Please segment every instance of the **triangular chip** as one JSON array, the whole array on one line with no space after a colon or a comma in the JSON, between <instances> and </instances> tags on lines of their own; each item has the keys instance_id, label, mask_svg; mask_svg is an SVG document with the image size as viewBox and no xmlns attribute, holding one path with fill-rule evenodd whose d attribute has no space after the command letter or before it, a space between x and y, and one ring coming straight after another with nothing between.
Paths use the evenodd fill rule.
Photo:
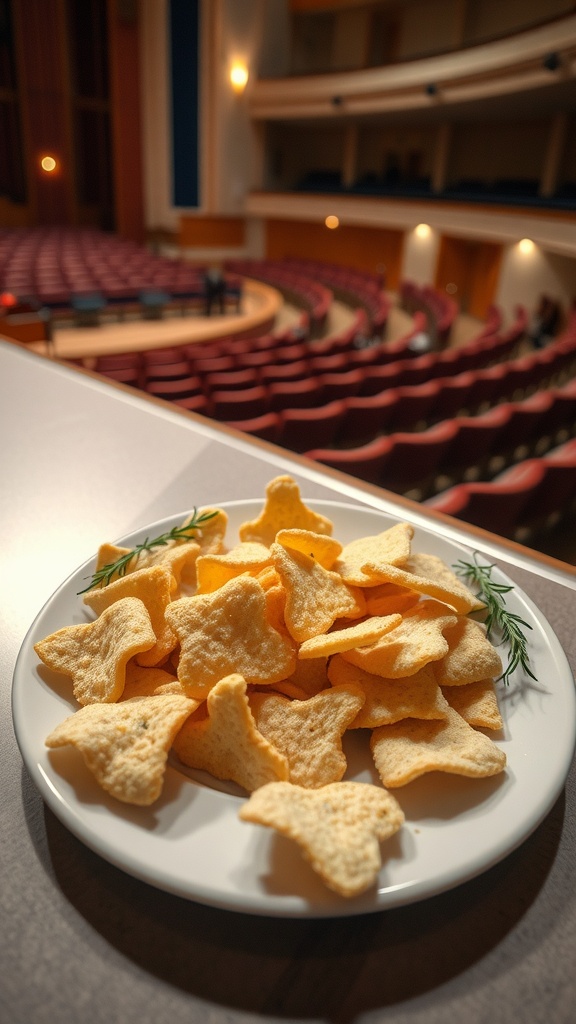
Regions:
<instances>
[{"instance_id":1,"label":"triangular chip","mask_svg":"<svg viewBox=\"0 0 576 1024\"><path fill-rule=\"evenodd\" d=\"M485 628L474 620L463 617L445 631L445 635L449 648L448 652L435 666L436 680L440 686L458 686L484 679L500 677L502 670L502 662L498 652L487 637Z\"/></svg>"},{"instance_id":2,"label":"triangular chip","mask_svg":"<svg viewBox=\"0 0 576 1024\"><path fill-rule=\"evenodd\" d=\"M369 673L353 665L337 655L330 660L328 668L328 678L333 685L352 685L361 687L365 695L365 701L349 728L375 728L380 725L391 724L406 718L418 718L428 720L439 720L446 717L447 702L436 682L431 666L426 666L411 676L398 679L386 679Z\"/></svg>"},{"instance_id":3,"label":"triangular chip","mask_svg":"<svg viewBox=\"0 0 576 1024\"><path fill-rule=\"evenodd\" d=\"M206 771L219 779L233 781L249 792L268 782L288 779L288 764L285 758L258 730L251 713L246 693L246 682L241 675L234 673L219 681L208 694L207 701L208 716L200 721L188 720L174 741L174 751L183 763L190 767Z\"/></svg>"},{"instance_id":4,"label":"triangular chip","mask_svg":"<svg viewBox=\"0 0 576 1024\"><path fill-rule=\"evenodd\" d=\"M166 617L177 635L181 645L178 669L178 678L190 696L204 698L212 686L225 676L238 671L249 683L268 684L276 682L291 674L295 666L295 652L292 642L269 624L266 617L266 596L257 580L250 576L245 575L233 579L212 594L180 598L167 608Z\"/></svg>"},{"instance_id":5,"label":"triangular chip","mask_svg":"<svg viewBox=\"0 0 576 1024\"><path fill-rule=\"evenodd\" d=\"M455 624L457 619L445 605L430 600L421 602L406 612L400 624L373 644L341 653L343 658L368 672L388 678L397 678L413 675L428 663L441 659L448 651L448 644L443 634L448 627Z\"/></svg>"},{"instance_id":6,"label":"triangular chip","mask_svg":"<svg viewBox=\"0 0 576 1024\"><path fill-rule=\"evenodd\" d=\"M298 660L294 672L284 680L274 686L274 690L292 698L303 699L313 696L323 690L328 688L327 665L327 659L315 658L311 659Z\"/></svg>"},{"instance_id":7,"label":"triangular chip","mask_svg":"<svg viewBox=\"0 0 576 1024\"><path fill-rule=\"evenodd\" d=\"M360 617L364 608L362 593L347 586L337 573L323 568L317 561L294 549L287 549L279 544L272 544L271 551L274 564L286 592L285 622L291 636L301 643L320 633L326 632L339 617Z\"/></svg>"},{"instance_id":8,"label":"triangular chip","mask_svg":"<svg viewBox=\"0 0 576 1024\"><path fill-rule=\"evenodd\" d=\"M478 606L477 599L469 592L462 589L458 580L455 585L450 585L448 581L433 579L410 572L397 566L387 565L379 561L371 560L364 563L363 570L367 577L374 583L389 582L435 599L448 605L460 614L466 614Z\"/></svg>"},{"instance_id":9,"label":"triangular chip","mask_svg":"<svg viewBox=\"0 0 576 1024\"><path fill-rule=\"evenodd\" d=\"M276 536L276 542L284 546L301 552L314 559L326 569L331 569L342 550L342 544L331 536L325 535L302 529L281 529Z\"/></svg>"},{"instance_id":10,"label":"triangular chip","mask_svg":"<svg viewBox=\"0 0 576 1024\"><path fill-rule=\"evenodd\" d=\"M116 704L93 704L80 709L55 728L45 741L50 749L72 744L81 752L87 766L103 789L119 800L127 803L146 806L154 802L161 793L168 753L174 738L186 719L196 708L197 702L181 696L149 696L136 698Z\"/></svg>"},{"instance_id":11,"label":"triangular chip","mask_svg":"<svg viewBox=\"0 0 576 1024\"><path fill-rule=\"evenodd\" d=\"M126 670L125 685L120 700L125 701L138 696L150 696L155 694L160 687L177 682L176 676L163 668L149 667L142 667L132 660L128 663Z\"/></svg>"},{"instance_id":12,"label":"triangular chip","mask_svg":"<svg viewBox=\"0 0 576 1024\"><path fill-rule=\"evenodd\" d=\"M142 652L151 649L156 643L156 637L152 628L149 615L142 601L134 597L125 597L115 602L93 622L77 624L62 628L34 645L34 650L45 665L54 671L70 676L75 697L81 705L118 700L124 688L126 668L129 659Z\"/></svg>"},{"instance_id":13,"label":"triangular chip","mask_svg":"<svg viewBox=\"0 0 576 1024\"><path fill-rule=\"evenodd\" d=\"M445 687L442 691L450 706L460 714L468 724L476 728L484 728L492 730L499 730L504 727L493 679L484 679L466 685Z\"/></svg>"},{"instance_id":14,"label":"triangular chip","mask_svg":"<svg viewBox=\"0 0 576 1024\"><path fill-rule=\"evenodd\" d=\"M380 844L395 834L404 822L403 812L393 796L377 786L358 782L337 782L315 790L310 790L283 781L259 788L241 808L239 814L242 820L270 827L299 844L303 855L331 890L346 898L356 896L370 888L375 882L382 865Z\"/></svg>"},{"instance_id":15,"label":"triangular chip","mask_svg":"<svg viewBox=\"0 0 576 1024\"><path fill-rule=\"evenodd\" d=\"M156 637L156 644L147 651L137 655L138 662L143 665L154 666L164 661L177 645L177 638L165 619L165 611L171 599L171 595L176 586L176 582L171 572L167 568L158 565L140 569L114 580L106 586L93 589L84 594L82 601L98 615L105 609L121 598L132 597L140 599L144 604L150 616L150 621Z\"/></svg>"},{"instance_id":16,"label":"triangular chip","mask_svg":"<svg viewBox=\"0 0 576 1024\"><path fill-rule=\"evenodd\" d=\"M500 773L506 765L506 755L491 739L468 725L458 713L448 706L445 719L441 721L430 721L407 719L392 725L379 726L372 734L371 745L375 765L384 786L388 788L403 786L427 772L438 771L461 775L473 778L488 777Z\"/></svg>"},{"instance_id":17,"label":"triangular chip","mask_svg":"<svg viewBox=\"0 0 576 1024\"><path fill-rule=\"evenodd\" d=\"M298 653L299 659L311 659L319 657L327 658L336 653L372 644L401 623L402 617L399 613L383 617L372 617L363 620L351 626L335 629L328 633L318 634L305 641L300 645Z\"/></svg>"},{"instance_id":18,"label":"triangular chip","mask_svg":"<svg viewBox=\"0 0 576 1024\"><path fill-rule=\"evenodd\" d=\"M242 542L228 551L219 554L209 553L199 556L196 562L197 593L211 593L235 577L245 572L256 576L270 561L270 552L268 547L256 542Z\"/></svg>"},{"instance_id":19,"label":"triangular chip","mask_svg":"<svg viewBox=\"0 0 576 1024\"><path fill-rule=\"evenodd\" d=\"M340 573L346 582L358 586L371 585L371 577L364 572L364 566L368 563L388 565L400 565L410 556L411 542L414 532L413 527L407 523L401 522L376 535L359 538L345 545L334 568Z\"/></svg>"},{"instance_id":20,"label":"triangular chip","mask_svg":"<svg viewBox=\"0 0 576 1024\"><path fill-rule=\"evenodd\" d=\"M460 594L468 606L468 611L480 610L485 607L484 602L474 594L440 557L426 553L412 552L406 563L401 566L411 573L441 584L453 593Z\"/></svg>"},{"instance_id":21,"label":"triangular chip","mask_svg":"<svg viewBox=\"0 0 576 1024\"><path fill-rule=\"evenodd\" d=\"M333 531L333 524L328 518L308 508L302 501L299 486L293 478L287 475L275 477L267 486L264 507L257 519L242 524L239 529L239 536L242 541L259 541L269 547L274 541L279 530L297 528L321 534L331 535Z\"/></svg>"},{"instance_id":22,"label":"triangular chip","mask_svg":"<svg viewBox=\"0 0 576 1024\"><path fill-rule=\"evenodd\" d=\"M369 615L383 616L398 613L402 614L419 602L420 597L417 593L391 583L385 583L365 588L366 610Z\"/></svg>"},{"instance_id":23,"label":"triangular chip","mask_svg":"<svg viewBox=\"0 0 576 1024\"><path fill-rule=\"evenodd\" d=\"M287 759L289 766L289 779L296 784L310 788L316 788L341 779L345 773L347 765L341 741L343 735L363 704L364 696L359 687L334 687L305 700L290 700L282 696L258 692L251 695L250 706L259 730Z\"/></svg>"}]
</instances>

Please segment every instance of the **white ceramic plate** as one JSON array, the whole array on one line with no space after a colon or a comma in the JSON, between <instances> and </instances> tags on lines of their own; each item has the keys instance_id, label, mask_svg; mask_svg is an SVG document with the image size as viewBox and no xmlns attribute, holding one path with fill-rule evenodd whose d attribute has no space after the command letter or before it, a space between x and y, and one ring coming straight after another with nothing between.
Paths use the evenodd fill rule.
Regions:
<instances>
[{"instance_id":1,"label":"white ceramic plate","mask_svg":"<svg viewBox=\"0 0 576 1024\"><path fill-rule=\"evenodd\" d=\"M529 654L538 685L516 672L508 687L498 683L504 730L494 738L507 754L507 771L493 779L475 780L433 772L394 792L407 815L404 828L383 847L383 863L377 888L350 901L331 894L302 858L296 845L265 828L239 821L237 813L243 797L241 791L198 773L186 773L170 761L161 798L150 808L129 807L108 797L97 785L74 747L50 752L43 743L47 734L75 708L67 679L48 672L39 662L32 645L60 627L86 620L86 610L77 594L93 567L93 557L61 585L37 617L25 639L16 666L13 685L13 715L16 734L24 762L48 806L79 839L121 869L157 887L201 903L256 914L290 917L339 916L370 912L422 900L456 886L490 868L525 840L549 812L563 787L574 750L576 721L575 689L570 668L557 638L535 605L516 587L506 603L531 625ZM333 520L335 537L344 542L384 530L395 520L380 511L328 501L307 503ZM372 770L365 733L347 733L348 778L379 783ZM452 565L471 551L417 527L413 549L436 554ZM258 515L263 500L223 503L229 515L228 542L235 542L239 524ZM118 542L128 546L182 523L187 511L147 527ZM497 569L493 577L510 583Z\"/></svg>"}]
</instances>

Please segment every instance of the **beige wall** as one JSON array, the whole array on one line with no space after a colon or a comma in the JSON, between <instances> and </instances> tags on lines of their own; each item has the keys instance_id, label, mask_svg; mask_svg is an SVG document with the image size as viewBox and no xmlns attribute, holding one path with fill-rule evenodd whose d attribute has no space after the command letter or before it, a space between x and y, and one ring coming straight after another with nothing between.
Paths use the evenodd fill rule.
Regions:
<instances>
[{"instance_id":1,"label":"beige wall","mask_svg":"<svg viewBox=\"0 0 576 1024\"><path fill-rule=\"evenodd\" d=\"M507 316L511 316L515 305L519 302L531 312L537 306L540 296L545 293L560 302L565 311L569 310L576 297L576 260L546 252L536 245L532 253L523 254L517 245L505 247L496 300Z\"/></svg>"}]
</instances>

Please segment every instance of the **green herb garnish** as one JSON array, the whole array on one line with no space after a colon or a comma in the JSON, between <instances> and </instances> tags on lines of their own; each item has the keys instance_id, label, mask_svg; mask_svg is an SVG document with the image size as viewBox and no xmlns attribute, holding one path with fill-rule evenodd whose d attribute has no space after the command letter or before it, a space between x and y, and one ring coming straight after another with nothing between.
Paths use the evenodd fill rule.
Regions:
<instances>
[{"instance_id":1,"label":"green herb garnish","mask_svg":"<svg viewBox=\"0 0 576 1024\"><path fill-rule=\"evenodd\" d=\"M538 681L530 667L526 636L523 629L532 629L531 625L519 616L506 608L505 595L515 588L511 585L497 583L492 578L493 565L481 565L476 560L472 563L461 561L454 566L455 571L472 582L478 589L478 597L485 603L487 611L485 622L489 638L496 628L509 647L508 662L500 678L507 685L510 676L518 666L533 680Z\"/></svg>"},{"instance_id":2,"label":"green herb garnish","mask_svg":"<svg viewBox=\"0 0 576 1024\"><path fill-rule=\"evenodd\" d=\"M141 554L159 546L165 546L172 541L187 540L193 539L198 528L217 514L217 510L199 514L195 506L189 520L183 525L174 527L169 531L153 539L146 538L146 540L121 556L116 561L106 564L99 569L90 577L85 577L91 580L87 587L77 593L82 594L96 587L104 587L110 583L113 578L120 578L125 575L131 562L139 558Z\"/></svg>"}]
</instances>

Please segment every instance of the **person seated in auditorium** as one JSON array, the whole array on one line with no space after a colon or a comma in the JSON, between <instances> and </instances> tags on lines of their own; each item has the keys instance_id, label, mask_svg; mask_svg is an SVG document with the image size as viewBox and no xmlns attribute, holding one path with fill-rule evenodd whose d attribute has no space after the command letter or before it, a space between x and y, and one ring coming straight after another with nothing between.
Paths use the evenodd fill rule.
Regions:
<instances>
[{"instance_id":1,"label":"person seated in auditorium","mask_svg":"<svg viewBox=\"0 0 576 1024\"><path fill-rule=\"evenodd\" d=\"M556 335L559 329L561 316L559 304L547 295L542 295L539 305L533 317L529 328L528 335L534 347L539 349L545 347Z\"/></svg>"},{"instance_id":2,"label":"person seated in auditorium","mask_svg":"<svg viewBox=\"0 0 576 1024\"><path fill-rule=\"evenodd\" d=\"M225 303L226 283L221 268L216 265L207 269L204 276L205 298L205 315L210 317L214 303L217 303L219 311L222 315L225 311Z\"/></svg>"}]
</instances>

